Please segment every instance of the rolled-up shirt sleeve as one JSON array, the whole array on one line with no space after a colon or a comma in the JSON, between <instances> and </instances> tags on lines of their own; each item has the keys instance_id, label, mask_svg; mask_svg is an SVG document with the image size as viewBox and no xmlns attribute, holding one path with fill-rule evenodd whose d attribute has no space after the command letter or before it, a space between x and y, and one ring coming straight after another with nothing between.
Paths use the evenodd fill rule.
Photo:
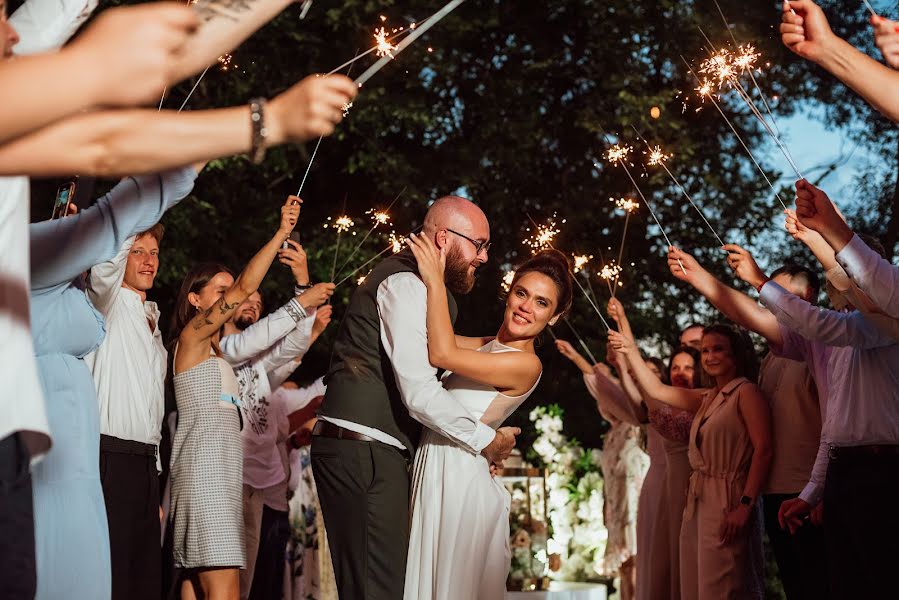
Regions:
<instances>
[{"instance_id":1,"label":"rolled-up shirt sleeve","mask_svg":"<svg viewBox=\"0 0 899 600\"><path fill-rule=\"evenodd\" d=\"M495 431L477 419L443 388L436 376L438 370L428 362L426 315L427 291L423 283L413 273L398 273L389 277L380 284L377 294L377 303L380 316L381 339L392 366L400 396L412 417L427 427L449 438L474 453L478 453L491 443L495 436Z\"/></svg>"},{"instance_id":2,"label":"rolled-up shirt sleeve","mask_svg":"<svg viewBox=\"0 0 899 600\"><path fill-rule=\"evenodd\" d=\"M799 497L812 506L816 505L821 501L823 494L826 475L829 462L829 445L822 437L813 467L810 479L800 494Z\"/></svg>"},{"instance_id":3,"label":"rolled-up shirt sleeve","mask_svg":"<svg viewBox=\"0 0 899 600\"><path fill-rule=\"evenodd\" d=\"M864 243L857 235L853 235L849 243L836 254L837 261L845 270L848 275L869 298L882 310L891 317L899 319L899 268L886 260Z\"/></svg>"},{"instance_id":4,"label":"rolled-up shirt sleeve","mask_svg":"<svg viewBox=\"0 0 899 600\"><path fill-rule=\"evenodd\" d=\"M108 316L109 311L115 302L123 283L128 257L137 236L132 236L125 241L120 250L112 260L96 265L91 268L87 283L87 293L92 303L104 316Z\"/></svg>"},{"instance_id":5,"label":"rolled-up shirt sleeve","mask_svg":"<svg viewBox=\"0 0 899 600\"><path fill-rule=\"evenodd\" d=\"M220 343L223 358L233 366L237 366L266 352L296 328L297 324L308 317L307 313L296 299L292 298L289 302L239 333L223 337Z\"/></svg>"},{"instance_id":6,"label":"rolled-up shirt sleeve","mask_svg":"<svg viewBox=\"0 0 899 600\"><path fill-rule=\"evenodd\" d=\"M883 331L857 311L849 313L843 313L816 307L795 295L788 292L773 281L769 281L762 288L760 295L761 302L774 314L778 321L807 339L819 341L827 345L841 347L851 346L856 348L865 349L877 348L894 344L893 338Z\"/></svg>"}]
</instances>

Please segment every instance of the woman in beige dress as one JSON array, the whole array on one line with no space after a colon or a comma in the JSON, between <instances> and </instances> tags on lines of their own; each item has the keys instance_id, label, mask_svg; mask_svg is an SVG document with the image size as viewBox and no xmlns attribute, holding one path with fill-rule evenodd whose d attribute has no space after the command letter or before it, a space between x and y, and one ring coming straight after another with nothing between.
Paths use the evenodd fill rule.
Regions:
<instances>
[{"instance_id":1,"label":"woman in beige dress","mask_svg":"<svg viewBox=\"0 0 899 600\"><path fill-rule=\"evenodd\" d=\"M671 406L696 413L690 431L688 454L692 470L680 537L681 598L692 600L752 599L765 597L761 568L761 530L757 499L768 473L771 459L770 414L768 404L751 379L755 378L758 366L750 343L734 329L725 325L713 325L703 331L701 358L703 370L713 382L713 388L687 389L664 385L645 367L633 342L618 332L609 332L609 338L614 348L627 355L637 381L650 397Z\"/></svg>"}]
</instances>

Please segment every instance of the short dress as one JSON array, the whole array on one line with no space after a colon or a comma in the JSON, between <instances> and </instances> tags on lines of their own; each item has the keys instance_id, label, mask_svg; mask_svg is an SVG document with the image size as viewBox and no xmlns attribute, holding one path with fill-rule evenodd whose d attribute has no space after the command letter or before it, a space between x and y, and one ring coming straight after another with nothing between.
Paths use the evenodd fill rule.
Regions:
<instances>
[{"instance_id":1,"label":"short dress","mask_svg":"<svg viewBox=\"0 0 899 600\"><path fill-rule=\"evenodd\" d=\"M189 569L213 567L245 567L245 553L243 535L242 473L243 459L238 384L231 366L222 358L213 356L201 363L173 377L178 413L178 423L171 456L171 517L174 534L174 560L176 568Z\"/></svg>"}]
</instances>

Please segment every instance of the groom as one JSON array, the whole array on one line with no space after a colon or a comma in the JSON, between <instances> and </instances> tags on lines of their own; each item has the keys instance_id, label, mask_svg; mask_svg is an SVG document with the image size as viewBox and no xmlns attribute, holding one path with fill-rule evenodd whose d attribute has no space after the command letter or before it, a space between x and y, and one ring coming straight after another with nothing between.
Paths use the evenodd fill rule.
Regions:
<instances>
[{"instance_id":1,"label":"groom","mask_svg":"<svg viewBox=\"0 0 899 600\"><path fill-rule=\"evenodd\" d=\"M518 429L505 427L495 431L475 418L442 387L435 368L428 363L426 319L426 288L418 276L417 263L408 248L380 262L354 293L334 343L325 399L312 436L312 465L341 600L383 599L400 600L403 594L409 527L409 468L424 425L474 453L482 453L491 464L500 464L513 449ZM483 212L471 202L455 195L439 198L426 214L422 232L440 248L447 248L445 280L449 292L465 294L473 288L476 269L486 262L489 245L489 224ZM448 299L453 321L458 310L451 294Z\"/></svg>"}]
</instances>

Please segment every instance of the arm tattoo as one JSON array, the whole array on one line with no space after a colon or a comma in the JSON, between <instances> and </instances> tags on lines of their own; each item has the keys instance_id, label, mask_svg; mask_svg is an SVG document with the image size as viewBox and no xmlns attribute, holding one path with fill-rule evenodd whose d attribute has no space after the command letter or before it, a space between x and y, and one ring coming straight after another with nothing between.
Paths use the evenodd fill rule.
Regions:
<instances>
[{"instance_id":1,"label":"arm tattoo","mask_svg":"<svg viewBox=\"0 0 899 600\"><path fill-rule=\"evenodd\" d=\"M261 0L197 0L193 7L201 20L205 23L217 19L226 19L236 23L240 22L245 15L253 11L256 5Z\"/></svg>"},{"instance_id":2,"label":"arm tattoo","mask_svg":"<svg viewBox=\"0 0 899 600\"><path fill-rule=\"evenodd\" d=\"M236 301L230 305L226 302L223 296L217 304L221 315L224 315L233 310L241 303Z\"/></svg>"},{"instance_id":3,"label":"arm tattoo","mask_svg":"<svg viewBox=\"0 0 899 600\"><path fill-rule=\"evenodd\" d=\"M212 312L212 308L210 308L195 317L192 321L192 323L194 330L199 330L205 326L209 326L214 324L209 318Z\"/></svg>"}]
</instances>

